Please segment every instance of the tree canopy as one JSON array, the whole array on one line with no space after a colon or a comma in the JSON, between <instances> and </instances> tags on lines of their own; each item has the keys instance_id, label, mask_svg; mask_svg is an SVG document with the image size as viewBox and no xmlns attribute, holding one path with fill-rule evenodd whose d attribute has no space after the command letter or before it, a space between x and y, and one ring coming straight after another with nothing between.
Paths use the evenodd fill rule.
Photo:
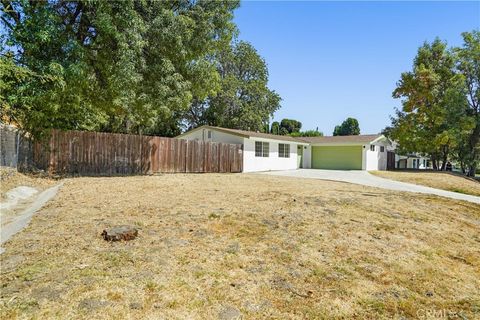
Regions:
<instances>
[{"instance_id":1,"label":"tree canopy","mask_svg":"<svg viewBox=\"0 0 480 320\"><path fill-rule=\"evenodd\" d=\"M215 58L216 66L220 79L220 90L204 99L196 98L189 111L187 116L189 128L203 124L263 132L268 130L266 126L275 111L279 109L281 99L279 95L268 88L268 69L265 61L258 54L250 43L243 41L233 43L217 53Z\"/></svg>"},{"instance_id":2,"label":"tree canopy","mask_svg":"<svg viewBox=\"0 0 480 320\"><path fill-rule=\"evenodd\" d=\"M480 119L479 111L480 55L480 35L478 31L463 33L464 45L460 48L448 48L446 43L437 38L431 43L425 43L419 48L413 63L413 71L403 72L392 97L401 99L402 108L397 110L395 115L392 119L392 124L385 132L399 143L399 151L404 153L417 152L431 157L434 168L444 170L449 159L458 161L468 175L474 175L478 163L479 153Z\"/></svg>"},{"instance_id":3,"label":"tree canopy","mask_svg":"<svg viewBox=\"0 0 480 320\"><path fill-rule=\"evenodd\" d=\"M296 132L291 133L290 136L297 137L312 137L323 136L323 133L320 131L318 131L318 128L314 130L308 130L304 131Z\"/></svg>"},{"instance_id":4,"label":"tree canopy","mask_svg":"<svg viewBox=\"0 0 480 320\"><path fill-rule=\"evenodd\" d=\"M284 135L288 135L294 133L300 132L301 126L302 128L302 123L299 121L292 119L282 119L280 123L280 134Z\"/></svg>"},{"instance_id":5,"label":"tree canopy","mask_svg":"<svg viewBox=\"0 0 480 320\"><path fill-rule=\"evenodd\" d=\"M323 136L322 132L318 131L318 127L314 130L301 131L302 126L302 122L292 119L282 119L281 122L275 121L271 124L270 133L278 135L289 135L295 137L306 137Z\"/></svg>"},{"instance_id":6,"label":"tree canopy","mask_svg":"<svg viewBox=\"0 0 480 320\"><path fill-rule=\"evenodd\" d=\"M361 134L360 133L359 123L358 123L357 119L348 117L341 125L337 125L334 129L333 135L336 136L357 135Z\"/></svg>"},{"instance_id":7,"label":"tree canopy","mask_svg":"<svg viewBox=\"0 0 480 320\"><path fill-rule=\"evenodd\" d=\"M243 129L262 130L274 111L280 107L280 96L267 88L268 72L265 62L249 43L234 41L238 30L233 22L233 12L239 5L238 1L195 0L175 1L67 1L63 0L43 1L14 1L2 0L1 18L4 28L1 37L0 75L2 119L13 122L35 135L49 128L92 130L154 134L171 136L179 133L185 123L194 127L202 122ZM203 110L199 120L194 117L198 109Z\"/></svg>"}]
</instances>

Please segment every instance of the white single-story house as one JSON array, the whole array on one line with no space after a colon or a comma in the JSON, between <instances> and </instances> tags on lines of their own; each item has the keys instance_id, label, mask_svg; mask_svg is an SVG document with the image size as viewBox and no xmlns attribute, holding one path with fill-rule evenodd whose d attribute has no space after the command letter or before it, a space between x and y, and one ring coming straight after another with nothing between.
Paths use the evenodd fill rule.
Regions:
<instances>
[{"instance_id":1,"label":"white single-story house","mask_svg":"<svg viewBox=\"0 0 480 320\"><path fill-rule=\"evenodd\" d=\"M202 126L189 131L177 137L181 139L239 144L243 145L243 172L249 172L279 170L288 170L295 169L302 167L303 161L301 156L302 152L296 152L308 146L308 143L289 136L284 136L248 131L210 126Z\"/></svg>"},{"instance_id":2,"label":"white single-story house","mask_svg":"<svg viewBox=\"0 0 480 320\"><path fill-rule=\"evenodd\" d=\"M430 158L422 156L418 154L411 154L406 156L400 155L396 155L396 168L401 169L432 169L432 165L430 159Z\"/></svg>"},{"instance_id":3,"label":"white single-story house","mask_svg":"<svg viewBox=\"0 0 480 320\"><path fill-rule=\"evenodd\" d=\"M183 139L239 144L243 145L243 172L282 170L291 170L299 168L331 169L348 170L387 170L387 147L391 147L391 141L382 135L367 135L320 137L293 137L211 126L202 126L184 133L176 138Z\"/></svg>"}]
</instances>

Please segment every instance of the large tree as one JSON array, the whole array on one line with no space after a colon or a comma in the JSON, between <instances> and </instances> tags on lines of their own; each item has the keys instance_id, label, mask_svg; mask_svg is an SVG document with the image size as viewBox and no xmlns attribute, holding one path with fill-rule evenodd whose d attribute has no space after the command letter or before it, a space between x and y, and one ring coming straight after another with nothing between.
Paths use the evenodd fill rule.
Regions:
<instances>
[{"instance_id":1,"label":"large tree","mask_svg":"<svg viewBox=\"0 0 480 320\"><path fill-rule=\"evenodd\" d=\"M275 122L272 122L270 130L270 133L277 135L280 135L280 123L277 121L273 121Z\"/></svg>"},{"instance_id":2,"label":"large tree","mask_svg":"<svg viewBox=\"0 0 480 320\"><path fill-rule=\"evenodd\" d=\"M337 125L334 129L333 135L336 136L356 135L360 135L360 130L358 120L354 118L353 118L348 117L341 125Z\"/></svg>"},{"instance_id":3,"label":"large tree","mask_svg":"<svg viewBox=\"0 0 480 320\"><path fill-rule=\"evenodd\" d=\"M292 119L282 119L280 123L280 134L286 135L289 134L296 133L300 132L301 126L302 128L302 124L300 121Z\"/></svg>"},{"instance_id":4,"label":"large tree","mask_svg":"<svg viewBox=\"0 0 480 320\"><path fill-rule=\"evenodd\" d=\"M281 98L275 91L268 89L268 69L264 59L260 57L252 45L243 41L233 43L213 57L220 77L220 89L215 95L211 95L206 99L196 98L187 115L188 127L194 127L204 124L240 129L258 131L267 131L269 121L275 111L279 109Z\"/></svg>"},{"instance_id":5,"label":"large tree","mask_svg":"<svg viewBox=\"0 0 480 320\"><path fill-rule=\"evenodd\" d=\"M2 71L2 76L10 77L2 103L2 116L11 119L27 130L39 130L52 127L70 129L96 129L119 132L143 132L161 134L175 134L178 130L178 119L188 108L193 98L202 99L217 92L221 83L212 55L228 46L236 29L232 21L233 11L238 5L238 1L62 1L14 1L2 0L2 17L6 32L2 38L2 66L14 63L36 77L23 77L20 82L11 81L12 71ZM38 77L59 78L58 85L37 81Z\"/></svg>"},{"instance_id":6,"label":"large tree","mask_svg":"<svg viewBox=\"0 0 480 320\"><path fill-rule=\"evenodd\" d=\"M391 132L392 138L398 142L404 152L419 152L430 156L435 170L438 166L438 161L442 161L441 169L445 170L448 157L457 145L459 132L461 132L466 124L461 116L462 110L458 103L459 92L462 90L461 79L455 72L455 60L451 50L447 50L447 44L436 38L432 43L426 43L418 49L417 55L414 60L412 71L403 72L392 97L402 99L402 109L397 111L397 115L393 119L393 126Z\"/></svg>"},{"instance_id":7,"label":"large tree","mask_svg":"<svg viewBox=\"0 0 480 320\"><path fill-rule=\"evenodd\" d=\"M463 76L464 84L464 93L465 97L464 104L466 108L465 111L467 118L471 125L471 130L460 139L459 145L457 152L459 159L468 169L468 176L474 176L480 160L480 68L480 31L476 30L470 33L466 32L462 34L464 42L462 47L454 49L457 59L456 66L459 73ZM463 101L457 100L460 106Z\"/></svg>"}]
</instances>

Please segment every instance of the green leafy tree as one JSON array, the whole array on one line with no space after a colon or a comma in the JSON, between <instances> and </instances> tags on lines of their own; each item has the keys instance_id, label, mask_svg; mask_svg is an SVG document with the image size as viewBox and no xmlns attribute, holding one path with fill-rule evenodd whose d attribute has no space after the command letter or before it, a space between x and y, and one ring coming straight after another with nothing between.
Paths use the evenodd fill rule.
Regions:
<instances>
[{"instance_id":1,"label":"green leafy tree","mask_svg":"<svg viewBox=\"0 0 480 320\"><path fill-rule=\"evenodd\" d=\"M274 121L271 126L270 133L272 134L279 135L280 133L280 125L278 121Z\"/></svg>"},{"instance_id":2,"label":"green leafy tree","mask_svg":"<svg viewBox=\"0 0 480 320\"><path fill-rule=\"evenodd\" d=\"M312 137L323 136L323 133L319 131L318 132L318 128L315 130L308 130L304 131L296 132L291 133L290 136L297 137Z\"/></svg>"},{"instance_id":3,"label":"green leafy tree","mask_svg":"<svg viewBox=\"0 0 480 320\"><path fill-rule=\"evenodd\" d=\"M293 133L300 132L301 126L302 128L302 123L299 121L292 119L282 119L280 123L280 133L284 135L292 134Z\"/></svg>"},{"instance_id":4,"label":"green leafy tree","mask_svg":"<svg viewBox=\"0 0 480 320\"><path fill-rule=\"evenodd\" d=\"M55 118L57 110L54 105L45 103L42 108L38 107L42 101L46 101L50 99L49 94L57 88L61 88L63 85L61 73L62 69L59 65L52 64L49 72L42 75L36 73L25 67L19 66L14 62L12 56L2 56L0 60L0 120L17 124L26 124L23 129L36 136L41 136L44 132L35 125L38 123L43 123L48 126L53 126L50 119Z\"/></svg>"},{"instance_id":5,"label":"green leafy tree","mask_svg":"<svg viewBox=\"0 0 480 320\"><path fill-rule=\"evenodd\" d=\"M281 98L277 93L268 88L268 70L264 59L260 57L252 45L243 41L231 45L218 53L214 58L220 78L220 90L214 95L210 95L206 100L198 99L190 108L187 119L189 128L204 124L254 131L269 132L266 125L275 111L279 109Z\"/></svg>"},{"instance_id":6,"label":"green leafy tree","mask_svg":"<svg viewBox=\"0 0 480 320\"><path fill-rule=\"evenodd\" d=\"M333 135L336 136L357 135L361 134L360 133L359 123L358 123L357 119L348 117L341 125L337 125L334 130Z\"/></svg>"},{"instance_id":7,"label":"green leafy tree","mask_svg":"<svg viewBox=\"0 0 480 320\"><path fill-rule=\"evenodd\" d=\"M461 136L457 151L458 159L464 167L468 167L467 175L474 176L480 160L480 66L480 31L476 30L472 32L466 32L462 34L464 42L462 47L454 49L457 58L456 63L457 70L463 77L464 82L465 114L467 118L464 123L469 122L471 126L468 136L466 138L464 132L469 130L460 130L458 131ZM461 101L457 100L457 105L462 105ZM469 126L463 125L463 129Z\"/></svg>"},{"instance_id":8,"label":"green leafy tree","mask_svg":"<svg viewBox=\"0 0 480 320\"><path fill-rule=\"evenodd\" d=\"M420 47L414 60L413 71L403 73L393 93L393 97L402 99L402 109L397 111L397 115L393 120L391 134L394 139L398 142L404 152L418 152L431 156L433 167L437 169L439 160L443 161L441 169L445 170L448 156L456 144L456 134L458 127L458 123L449 118L454 107L452 97L458 93L460 77L454 73L454 58L444 42L437 39L430 44L426 43Z\"/></svg>"},{"instance_id":9,"label":"green leafy tree","mask_svg":"<svg viewBox=\"0 0 480 320\"><path fill-rule=\"evenodd\" d=\"M38 84L25 78L20 82L10 83L11 91L30 96L5 95L6 102L10 107L9 114L15 115L22 127L29 128L99 129L105 131L151 133L169 135L176 133L182 117L194 98L201 100L210 95L214 95L220 89L220 77L212 56L229 44L237 29L232 21L234 9L238 7L237 1L101 1L6 1L2 2L2 21L6 31L2 44L2 56L12 55L15 65L23 67L40 77L48 77L52 74L60 80L61 85ZM25 91L20 89L25 86L33 88L38 85L40 90ZM42 114L48 114L49 121L42 120ZM20 105L27 100L30 106ZM34 111L26 113L27 109Z\"/></svg>"}]
</instances>

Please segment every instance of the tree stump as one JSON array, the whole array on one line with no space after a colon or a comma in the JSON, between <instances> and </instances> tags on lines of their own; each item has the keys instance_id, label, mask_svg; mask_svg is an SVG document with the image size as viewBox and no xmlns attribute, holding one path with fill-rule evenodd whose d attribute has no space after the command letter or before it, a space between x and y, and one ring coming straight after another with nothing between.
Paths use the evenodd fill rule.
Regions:
<instances>
[{"instance_id":1,"label":"tree stump","mask_svg":"<svg viewBox=\"0 0 480 320\"><path fill-rule=\"evenodd\" d=\"M102 234L101 234L105 241L120 241L122 240L127 241L135 239L138 235L138 231L136 228L129 226L124 225L122 226L118 226L111 228L103 230Z\"/></svg>"}]
</instances>

